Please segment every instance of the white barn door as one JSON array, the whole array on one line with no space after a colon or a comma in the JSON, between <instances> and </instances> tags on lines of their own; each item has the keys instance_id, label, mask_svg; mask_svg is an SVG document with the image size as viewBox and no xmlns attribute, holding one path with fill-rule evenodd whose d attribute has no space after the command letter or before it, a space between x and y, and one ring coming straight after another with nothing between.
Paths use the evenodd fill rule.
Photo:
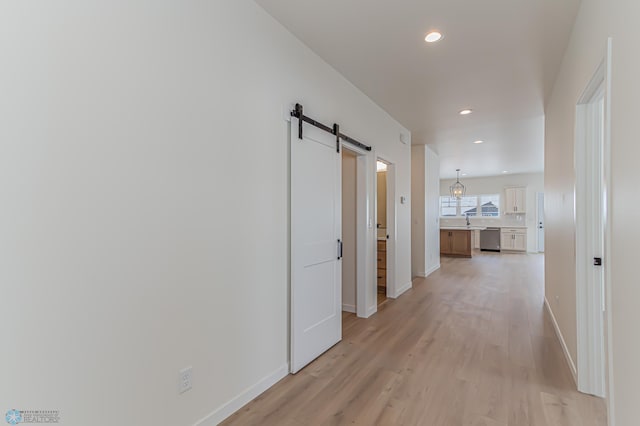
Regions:
<instances>
[{"instance_id":1,"label":"white barn door","mask_svg":"<svg viewBox=\"0 0 640 426\"><path fill-rule=\"evenodd\" d=\"M298 118L292 117L291 122L291 372L296 373L328 349L341 340L341 220L341 156L336 150L336 136L309 125L304 124L303 139L298 138Z\"/></svg>"}]
</instances>

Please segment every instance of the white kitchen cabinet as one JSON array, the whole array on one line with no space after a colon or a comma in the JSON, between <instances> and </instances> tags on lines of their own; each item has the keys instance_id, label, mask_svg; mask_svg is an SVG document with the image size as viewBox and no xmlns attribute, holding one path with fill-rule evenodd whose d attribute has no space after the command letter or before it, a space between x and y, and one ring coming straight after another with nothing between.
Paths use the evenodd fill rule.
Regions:
<instances>
[{"instance_id":1,"label":"white kitchen cabinet","mask_svg":"<svg viewBox=\"0 0 640 426\"><path fill-rule=\"evenodd\" d=\"M520 214L526 212L526 199L527 191L526 187L506 187L505 190L505 207L504 214Z\"/></svg>"},{"instance_id":2,"label":"white kitchen cabinet","mask_svg":"<svg viewBox=\"0 0 640 426\"><path fill-rule=\"evenodd\" d=\"M526 228L501 228L501 251L526 252L527 246L527 232Z\"/></svg>"}]
</instances>

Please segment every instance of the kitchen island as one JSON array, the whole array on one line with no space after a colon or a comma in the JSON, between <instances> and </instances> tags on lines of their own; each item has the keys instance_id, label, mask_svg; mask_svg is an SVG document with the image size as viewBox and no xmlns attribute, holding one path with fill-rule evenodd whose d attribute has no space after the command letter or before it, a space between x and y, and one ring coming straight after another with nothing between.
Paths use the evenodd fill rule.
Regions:
<instances>
[{"instance_id":1,"label":"kitchen island","mask_svg":"<svg viewBox=\"0 0 640 426\"><path fill-rule=\"evenodd\" d=\"M449 226L449 227L440 227L440 254L443 256L472 258L471 232L474 231L487 229L486 227L478 226Z\"/></svg>"}]
</instances>

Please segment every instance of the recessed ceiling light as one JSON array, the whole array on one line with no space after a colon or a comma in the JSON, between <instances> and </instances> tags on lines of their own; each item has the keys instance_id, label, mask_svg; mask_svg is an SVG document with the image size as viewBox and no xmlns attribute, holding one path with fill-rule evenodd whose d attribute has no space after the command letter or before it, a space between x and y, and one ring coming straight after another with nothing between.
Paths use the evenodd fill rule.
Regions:
<instances>
[{"instance_id":1,"label":"recessed ceiling light","mask_svg":"<svg viewBox=\"0 0 640 426\"><path fill-rule=\"evenodd\" d=\"M505 170L501 172L504 173L505 173L505 174L509 172Z\"/></svg>"},{"instance_id":2,"label":"recessed ceiling light","mask_svg":"<svg viewBox=\"0 0 640 426\"><path fill-rule=\"evenodd\" d=\"M437 41L441 40L443 36L442 35L440 32L436 31L432 31L425 37L425 41L429 43L437 42Z\"/></svg>"},{"instance_id":3,"label":"recessed ceiling light","mask_svg":"<svg viewBox=\"0 0 640 426\"><path fill-rule=\"evenodd\" d=\"M482 140L477 140L472 143L477 144L481 144L485 142Z\"/></svg>"},{"instance_id":4,"label":"recessed ceiling light","mask_svg":"<svg viewBox=\"0 0 640 426\"><path fill-rule=\"evenodd\" d=\"M458 114L463 115L468 115L472 113L474 111L471 109L464 109L458 112L460 113Z\"/></svg>"}]
</instances>

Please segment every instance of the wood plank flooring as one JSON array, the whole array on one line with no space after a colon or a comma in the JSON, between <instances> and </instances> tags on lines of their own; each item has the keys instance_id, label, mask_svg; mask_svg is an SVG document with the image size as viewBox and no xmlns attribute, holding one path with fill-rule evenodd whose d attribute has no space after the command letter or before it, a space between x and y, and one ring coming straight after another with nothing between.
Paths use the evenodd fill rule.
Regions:
<instances>
[{"instance_id":1,"label":"wood plank flooring","mask_svg":"<svg viewBox=\"0 0 640 426\"><path fill-rule=\"evenodd\" d=\"M377 301L378 309L380 309L380 305L384 303L387 300L386 293L378 291L377 294Z\"/></svg>"},{"instance_id":2,"label":"wood plank flooring","mask_svg":"<svg viewBox=\"0 0 640 426\"><path fill-rule=\"evenodd\" d=\"M442 258L442 268L427 278L414 280L413 288L396 300L389 300L379 307L378 313L366 320L357 318L352 314L343 314L343 340L295 376L288 376L228 419L223 425L414 425L449 426L606 426L606 411L603 400L577 392L551 324L543 310L543 255L476 253L472 259Z\"/></svg>"}]
</instances>

